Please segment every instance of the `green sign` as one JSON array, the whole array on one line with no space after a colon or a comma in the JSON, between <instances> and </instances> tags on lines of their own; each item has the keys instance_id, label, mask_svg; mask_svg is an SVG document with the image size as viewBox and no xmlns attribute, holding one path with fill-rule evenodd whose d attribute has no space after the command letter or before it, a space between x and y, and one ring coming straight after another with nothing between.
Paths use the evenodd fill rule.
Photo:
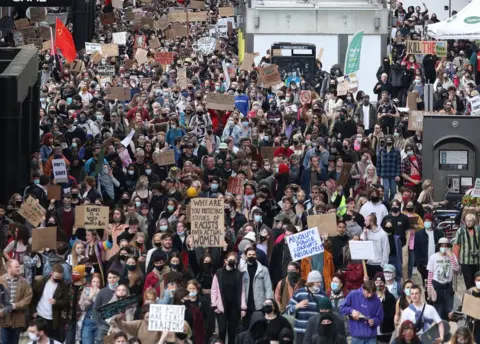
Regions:
<instances>
[{"instance_id":1,"label":"green sign","mask_svg":"<svg viewBox=\"0 0 480 344\"><path fill-rule=\"evenodd\" d=\"M480 23L480 17L476 16L471 16L464 19L464 21L465 23L470 24L475 24Z\"/></svg>"},{"instance_id":2,"label":"green sign","mask_svg":"<svg viewBox=\"0 0 480 344\"><path fill-rule=\"evenodd\" d=\"M356 33L352 38L348 46L345 59L345 67L344 74L346 75L357 72L359 70L360 64L361 49L363 36L363 30Z\"/></svg>"}]
</instances>

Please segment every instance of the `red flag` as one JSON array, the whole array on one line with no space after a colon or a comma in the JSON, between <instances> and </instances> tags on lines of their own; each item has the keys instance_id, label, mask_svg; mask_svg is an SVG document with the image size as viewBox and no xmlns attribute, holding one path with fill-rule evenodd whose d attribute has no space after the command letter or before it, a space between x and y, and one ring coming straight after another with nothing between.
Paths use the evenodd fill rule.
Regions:
<instances>
[{"instance_id":1,"label":"red flag","mask_svg":"<svg viewBox=\"0 0 480 344\"><path fill-rule=\"evenodd\" d=\"M72 35L64 25L57 16L56 21L55 47L60 49L63 55L68 62L73 62L76 57L76 50Z\"/></svg>"}]
</instances>

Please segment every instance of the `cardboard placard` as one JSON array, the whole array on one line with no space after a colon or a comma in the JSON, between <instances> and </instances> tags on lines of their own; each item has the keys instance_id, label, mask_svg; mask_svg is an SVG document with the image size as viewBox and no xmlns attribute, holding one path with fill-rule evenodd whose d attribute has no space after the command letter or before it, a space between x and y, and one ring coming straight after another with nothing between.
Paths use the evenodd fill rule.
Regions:
<instances>
[{"instance_id":1,"label":"cardboard placard","mask_svg":"<svg viewBox=\"0 0 480 344\"><path fill-rule=\"evenodd\" d=\"M225 226L224 223L224 199L196 198L191 198L191 233L194 247L223 247L225 242L224 237Z\"/></svg>"},{"instance_id":2,"label":"cardboard placard","mask_svg":"<svg viewBox=\"0 0 480 344\"><path fill-rule=\"evenodd\" d=\"M416 100L418 95L418 93L412 92L408 92L407 99L407 107L408 107L410 111L415 110L417 110L417 104Z\"/></svg>"},{"instance_id":3,"label":"cardboard placard","mask_svg":"<svg viewBox=\"0 0 480 344\"><path fill-rule=\"evenodd\" d=\"M169 19L168 21L168 16L165 15L161 17L156 21L155 21L153 26L155 29L164 31L170 24Z\"/></svg>"},{"instance_id":4,"label":"cardboard placard","mask_svg":"<svg viewBox=\"0 0 480 344\"><path fill-rule=\"evenodd\" d=\"M423 119L424 115L429 114L437 114L433 112L428 112L420 111L412 110L414 111L409 111L408 124L408 130L411 131L418 131L422 132L423 130Z\"/></svg>"},{"instance_id":5,"label":"cardboard placard","mask_svg":"<svg viewBox=\"0 0 480 344\"><path fill-rule=\"evenodd\" d=\"M110 12L106 13L101 13L100 16L101 21L102 25L106 25L113 24L115 21L115 17L113 12Z\"/></svg>"},{"instance_id":6,"label":"cardboard placard","mask_svg":"<svg viewBox=\"0 0 480 344\"><path fill-rule=\"evenodd\" d=\"M261 155L263 159L267 159L272 160L274 157L274 153L279 147L268 147L262 146L261 149Z\"/></svg>"},{"instance_id":7,"label":"cardboard placard","mask_svg":"<svg viewBox=\"0 0 480 344\"><path fill-rule=\"evenodd\" d=\"M113 65L105 65L103 66L98 66L97 68L97 72L99 75L114 76L115 74L115 66Z\"/></svg>"},{"instance_id":8,"label":"cardboard placard","mask_svg":"<svg viewBox=\"0 0 480 344\"><path fill-rule=\"evenodd\" d=\"M77 206L75 209L75 226L80 228L91 229L104 229L109 222L109 207L104 206L90 205L86 205L84 206Z\"/></svg>"},{"instance_id":9,"label":"cardboard placard","mask_svg":"<svg viewBox=\"0 0 480 344\"><path fill-rule=\"evenodd\" d=\"M155 157L156 163L160 166L175 165L176 163L174 150L173 149L171 150L161 151L157 153Z\"/></svg>"},{"instance_id":10,"label":"cardboard placard","mask_svg":"<svg viewBox=\"0 0 480 344\"><path fill-rule=\"evenodd\" d=\"M150 25L148 26L153 27L154 23L155 22L153 18L143 17L142 17L140 21L140 24L145 26L146 25Z\"/></svg>"},{"instance_id":11,"label":"cardboard placard","mask_svg":"<svg viewBox=\"0 0 480 344\"><path fill-rule=\"evenodd\" d=\"M148 63L148 59L147 57L148 51L144 49L140 48L136 50L135 58L139 64L141 64Z\"/></svg>"},{"instance_id":12,"label":"cardboard placard","mask_svg":"<svg viewBox=\"0 0 480 344\"><path fill-rule=\"evenodd\" d=\"M173 29L169 28L169 29L164 30L164 34L166 39L169 40L174 40L175 38L175 31L174 33Z\"/></svg>"},{"instance_id":13,"label":"cardboard placard","mask_svg":"<svg viewBox=\"0 0 480 344\"><path fill-rule=\"evenodd\" d=\"M86 54L92 54L96 52L102 53L102 45L98 43L85 42L85 50Z\"/></svg>"},{"instance_id":14,"label":"cardboard placard","mask_svg":"<svg viewBox=\"0 0 480 344\"><path fill-rule=\"evenodd\" d=\"M176 79L177 85L179 85L182 89L186 89L188 85L188 81L186 68L178 68L177 71L177 81Z\"/></svg>"},{"instance_id":15,"label":"cardboard placard","mask_svg":"<svg viewBox=\"0 0 480 344\"><path fill-rule=\"evenodd\" d=\"M237 177L234 177L230 176L228 181L227 190L229 192L235 195L243 195L244 188L243 181L243 180Z\"/></svg>"},{"instance_id":16,"label":"cardboard placard","mask_svg":"<svg viewBox=\"0 0 480 344\"><path fill-rule=\"evenodd\" d=\"M183 333L184 331L185 305L172 305L154 304L150 304L149 312L148 331L161 331L176 332Z\"/></svg>"},{"instance_id":17,"label":"cardboard placard","mask_svg":"<svg viewBox=\"0 0 480 344\"><path fill-rule=\"evenodd\" d=\"M32 252L38 252L46 248L52 249L56 249L57 241L57 227L48 227L44 228L36 228L32 229Z\"/></svg>"},{"instance_id":18,"label":"cardboard placard","mask_svg":"<svg viewBox=\"0 0 480 344\"><path fill-rule=\"evenodd\" d=\"M159 48L161 45L158 38L154 38L149 40L149 44L150 48L155 49Z\"/></svg>"},{"instance_id":19,"label":"cardboard placard","mask_svg":"<svg viewBox=\"0 0 480 344\"><path fill-rule=\"evenodd\" d=\"M175 38L179 37L180 38L186 37L188 34L188 30L186 26L180 23L176 23L172 24L171 28L173 31Z\"/></svg>"},{"instance_id":20,"label":"cardboard placard","mask_svg":"<svg viewBox=\"0 0 480 344\"><path fill-rule=\"evenodd\" d=\"M173 52L156 52L154 55L154 59L161 65L168 65L173 63L174 57Z\"/></svg>"},{"instance_id":21,"label":"cardboard placard","mask_svg":"<svg viewBox=\"0 0 480 344\"><path fill-rule=\"evenodd\" d=\"M124 63L125 70L126 69L128 70L132 68L135 63L134 60L125 60Z\"/></svg>"},{"instance_id":22,"label":"cardboard placard","mask_svg":"<svg viewBox=\"0 0 480 344\"><path fill-rule=\"evenodd\" d=\"M352 260L366 260L375 259L375 254L374 250L373 241L360 241L350 240L349 242L349 246Z\"/></svg>"},{"instance_id":23,"label":"cardboard placard","mask_svg":"<svg viewBox=\"0 0 480 344\"><path fill-rule=\"evenodd\" d=\"M33 23L42 22L46 20L46 12L47 14L46 8L40 7L30 7L30 11L29 9L30 15L30 21Z\"/></svg>"},{"instance_id":24,"label":"cardboard placard","mask_svg":"<svg viewBox=\"0 0 480 344\"><path fill-rule=\"evenodd\" d=\"M235 109L234 108L235 97L230 95L225 94L213 93L208 93L207 96L207 109L223 110L227 111Z\"/></svg>"},{"instance_id":25,"label":"cardboard placard","mask_svg":"<svg viewBox=\"0 0 480 344\"><path fill-rule=\"evenodd\" d=\"M115 32L113 33L112 34L112 42L120 45L126 45L127 39L127 32Z\"/></svg>"},{"instance_id":26,"label":"cardboard placard","mask_svg":"<svg viewBox=\"0 0 480 344\"><path fill-rule=\"evenodd\" d=\"M219 16L222 17L233 17L235 15L233 7L219 7Z\"/></svg>"},{"instance_id":27,"label":"cardboard placard","mask_svg":"<svg viewBox=\"0 0 480 344\"><path fill-rule=\"evenodd\" d=\"M42 46L42 50L45 51L49 50L50 48L51 50L51 42L50 40L48 41L43 42Z\"/></svg>"},{"instance_id":28,"label":"cardboard placard","mask_svg":"<svg viewBox=\"0 0 480 344\"><path fill-rule=\"evenodd\" d=\"M100 63L103 58L102 54L101 53L96 51L96 52L93 53L91 57L92 62L96 65ZM101 68L100 66L99 68Z\"/></svg>"},{"instance_id":29,"label":"cardboard placard","mask_svg":"<svg viewBox=\"0 0 480 344\"><path fill-rule=\"evenodd\" d=\"M135 20L135 11L134 13L132 9L131 9L129 9L125 11L125 18L127 21L131 21Z\"/></svg>"},{"instance_id":30,"label":"cardboard placard","mask_svg":"<svg viewBox=\"0 0 480 344\"><path fill-rule=\"evenodd\" d=\"M35 227L38 227L45 217L46 211L39 203L37 199L36 201L33 197L29 196L26 201L22 203L21 207L17 213L24 218L31 224Z\"/></svg>"},{"instance_id":31,"label":"cardboard placard","mask_svg":"<svg viewBox=\"0 0 480 344\"><path fill-rule=\"evenodd\" d=\"M126 309L134 307L137 302L138 304L138 295L131 295L117 301L105 304L97 308L97 310L101 318L105 320L125 311Z\"/></svg>"},{"instance_id":32,"label":"cardboard placard","mask_svg":"<svg viewBox=\"0 0 480 344\"><path fill-rule=\"evenodd\" d=\"M202 22L207 21L208 13L207 11L195 12L189 12L188 15L188 21L187 18L187 13L182 11L183 12L174 11L176 12L171 12L168 14L168 18L169 22L173 23L176 22L198 22L196 21Z\"/></svg>"},{"instance_id":33,"label":"cardboard placard","mask_svg":"<svg viewBox=\"0 0 480 344\"><path fill-rule=\"evenodd\" d=\"M191 0L189 6L192 9L205 9L205 2L203 1Z\"/></svg>"},{"instance_id":34,"label":"cardboard placard","mask_svg":"<svg viewBox=\"0 0 480 344\"><path fill-rule=\"evenodd\" d=\"M52 164L53 168L54 178L55 179L57 183L64 183L68 182L68 178L66 166L64 159L53 159Z\"/></svg>"},{"instance_id":35,"label":"cardboard placard","mask_svg":"<svg viewBox=\"0 0 480 344\"><path fill-rule=\"evenodd\" d=\"M102 55L105 57L112 57L119 56L119 52L118 45L119 44L113 43L109 44L102 44Z\"/></svg>"},{"instance_id":36,"label":"cardboard placard","mask_svg":"<svg viewBox=\"0 0 480 344\"><path fill-rule=\"evenodd\" d=\"M330 236L338 236L337 229L337 223L336 214L334 213L332 214L311 215L307 216L307 226L310 228L316 227L321 235L327 234Z\"/></svg>"},{"instance_id":37,"label":"cardboard placard","mask_svg":"<svg viewBox=\"0 0 480 344\"><path fill-rule=\"evenodd\" d=\"M244 57L240 66L240 70L249 71L253 68L252 64L253 65L255 57L259 56L259 53L246 53L245 52Z\"/></svg>"},{"instance_id":38,"label":"cardboard placard","mask_svg":"<svg viewBox=\"0 0 480 344\"><path fill-rule=\"evenodd\" d=\"M82 61L78 59L77 59L75 60L74 60L70 67L71 70L76 72L78 73L82 72L85 68L85 63Z\"/></svg>"},{"instance_id":39,"label":"cardboard placard","mask_svg":"<svg viewBox=\"0 0 480 344\"><path fill-rule=\"evenodd\" d=\"M278 70L278 66L276 65L267 65L269 66L264 66L260 68L259 69L260 75L263 85L264 88L268 88L276 85L283 82L282 81L281 76Z\"/></svg>"},{"instance_id":40,"label":"cardboard placard","mask_svg":"<svg viewBox=\"0 0 480 344\"><path fill-rule=\"evenodd\" d=\"M337 95L339 96L343 96L347 95L349 86L348 82L345 78L343 81L339 82L338 81L337 88Z\"/></svg>"},{"instance_id":41,"label":"cardboard placard","mask_svg":"<svg viewBox=\"0 0 480 344\"><path fill-rule=\"evenodd\" d=\"M48 200L61 200L61 192L62 190L61 185L57 184L53 184L51 185L47 185L47 196Z\"/></svg>"},{"instance_id":42,"label":"cardboard placard","mask_svg":"<svg viewBox=\"0 0 480 344\"><path fill-rule=\"evenodd\" d=\"M116 99L120 101L127 101L131 99L131 97L130 88L126 87L109 87L109 88L105 90L106 94L104 99L110 100L114 100Z\"/></svg>"},{"instance_id":43,"label":"cardboard placard","mask_svg":"<svg viewBox=\"0 0 480 344\"><path fill-rule=\"evenodd\" d=\"M39 32L40 38L41 38L45 40L49 40L51 39L50 32L50 27L44 26L40 26L39 28Z\"/></svg>"},{"instance_id":44,"label":"cardboard placard","mask_svg":"<svg viewBox=\"0 0 480 344\"><path fill-rule=\"evenodd\" d=\"M123 0L112 0L112 6L115 8L119 9L123 9Z\"/></svg>"},{"instance_id":45,"label":"cardboard placard","mask_svg":"<svg viewBox=\"0 0 480 344\"><path fill-rule=\"evenodd\" d=\"M286 237L287 244L289 248L292 260L293 261L298 261L304 258L309 257L324 252L324 247L317 228L315 227L302 231L298 233Z\"/></svg>"},{"instance_id":46,"label":"cardboard placard","mask_svg":"<svg viewBox=\"0 0 480 344\"><path fill-rule=\"evenodd\" d=\"M28 27L21 28L16 30L20 32L21 32L24 38L24 39L33 38L37 38L36 28L33 26L30 26Z\"/></svg>"},{"instance_id":47,"label":"cardboard placard","mask_svg":"<svg viewBox=\"0 0 480 344\"><path fill-rule=\"evenodd\" d=\"M437 53L437 49L442 56L446 56L447 41L414 41L408 40L405 42L406 54L420 54L424 55L429 54L436 55L440 57Z\"/></svg>"},{"instance_id":48,"label":"cardboard placard","mask_svg":"<svg viewBox=\"0 0 480 344\"><path fill-rule=\"evenodd\" d=\"M18 29L30 26L30 23L28 19L26 18L22 18L24 19L15 20L14 23L16 29L18 30Z\"/></svg>"},{"instance_id":49,"label":"cardboard placard","mask_svg":"<svg viewBox=\"0 0 480 344\"><path fill-rule=\"evenodd\" d=\"M345 186L345 185L348 181L349 175L350 177L350 172L353 165L352 163L343 163L342 171L340 177L338 181L338 185Z\"/></svg>"}]
</instances>

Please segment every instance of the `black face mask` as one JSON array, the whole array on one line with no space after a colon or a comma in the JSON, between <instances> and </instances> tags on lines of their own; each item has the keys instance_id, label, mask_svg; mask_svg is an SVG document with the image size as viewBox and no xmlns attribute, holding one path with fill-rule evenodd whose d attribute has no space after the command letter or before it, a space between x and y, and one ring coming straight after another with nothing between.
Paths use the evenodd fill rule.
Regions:
<instances>
[{"instance_id":1,"label":"black face mask","mask_svg":"<svg viewBox=\"0 0 480 344\"><path fill-rule=\"evenodd\" d=\"M264 313L269 314L273 312L273 306L271 305L264 305L263 308Z\"/></svg>"},{"instance_id":2,"label":"black face mask","mask_svg":"<svg viewBox=\"0 0 480 344\"><path fill-rule=\"evenodd\" d=\"M236 265L236 261L230 261L230 259L227 263L229 267L234 268Z\"/></svg>"},{"instance_id":3,"label":"black face mask","mask_svg":"<svg viewBox=\"0 0 480 344\"><path fill-rule=\"evenodd\" d=\"M256 262L256 257L247 257L247 262L250 264L255 264Z\"/></svg>"},{"instance_id":4,"label":"black face mask","mask_svg":"<svg viewBox=\"0 0 480 344\"><path fill-rule=\"evenodd\" d=\"M397 207L392 207L391 209L392 213L397 213L401 210Z\"/></svg>"},{"instance_id":5,"label":"black face mask","mask_svg":"<svg viewBox=\"0 0 480 344\"><path fill-rule=\"evenodd\" d=\"M72 193L72 198L74 199L78 199L79 195L78 193Z\"/></svg>"},{"instance_id":6,"label":"black face mask","mask_svg":"<svg viewBox=\"0 0 480 344\"><path fill-rule=\"evenodd\" d=\"M154 246L158 248L160 248L162 244L160 243L153 243Z\"/></svg>"},{"instance_id":7,"label":"black face mask","mask_svg":"<svg viewBox=\"0 0 480 344\"><path fill-rule=\"evenodd\" d=\"M63 278L57 279L54 278L53 281L58 284L60 284L63 280Z\"/></svg>"},{"instance_id":8,"label":"black face mask","mask_svg":"<svg viewBox=\"0 0 480 344\"><path fill-rule=\"evenodd\" d=\"M379 197L377 196L372 196L371 195L370 200L372 203L377 203L379 201Z\"/></svg>"},{"instance_id":9,"label":"black face mask","mask_svg":"<svg viewBox=\"0 0 480 344\"><path fill-rule=\"evenodd\" d=\"M126 255L119 255L119 259L123 261L127 259Z\"/></svg>"},{"instance_id":10,"label":"black face mask","mask_svg":"<svg viewBox=\"0 0 480 344\"><path fill-rule=\"evenodd\" d=\"M405 209L409 212L413 212L414 208L413 207L409 207Z\"/></svg>"},{"instance_id":11,"label":"black face mask","mask_svg":"<svg viewBox=\"0 0 480 344\"><path fill-rule=\"evenodd\" d=\"M175 335L178 339L183 340L185 340L187 338L187 334L185 333L175 333Z\"/></svg>"},{"instance_id":12,"label":"black face mask","mask_svg":"<svg viewBox=\"0 0 480 344\"><path fill-rule=\"evenodd\" d=\"M158 271L162 271L164 266L165 265L158 265L160 266L155 266L155 269Z\"/></svg>"},{"instance_id":13,"label":"black face mask","mask_svg":"<svg viewBox=\"0 0 480 344\"><path fill-rule=\"evenodd\" d=\"M292 282L296 284L298 281L300 277L300 274L297 272L289 272L287 273L288 275L288 279Z\"/></svg>"}]
</instances>

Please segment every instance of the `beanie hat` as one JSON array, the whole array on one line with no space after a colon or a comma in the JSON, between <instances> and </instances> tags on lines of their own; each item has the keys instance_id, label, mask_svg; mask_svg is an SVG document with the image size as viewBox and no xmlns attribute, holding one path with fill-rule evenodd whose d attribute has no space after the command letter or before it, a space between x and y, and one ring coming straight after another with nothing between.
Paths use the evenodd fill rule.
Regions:
<instances>
[{"instance_id":1,"label":"beanie hat","mask_svg":"<svg viewBox=\"0 0 480 344\"><path fill-rule=\"evenodd\" d=\"M255 232L248 232L244 237L244 239L248 239L254 242L256 242L256 237Z\"/></svg>"},{"instance_id":2,"label":"beanie hat","mask_svg":"<svg viewBox=\"0 0 480 344\"><path fill-rule=\"evenodd\" d=\"M192 198L197 197L197 191L195 187L192 186L188 188L186 193L187 197Z\"/></svg>"},{"instance_id":3,"label":"beanie hat","mask_svg":"<svg viewBox=\"0 0 480 344\"><path fill-rule=\"evenodd\" d=\"M308 275L307 279L307 283L322 282L323 280L322 276L319 271L315 270L312 270Z\"/></svg>"},{"instance_id":4,"label":"beanie hat","mask_svg":"<svg viewBox=\"0 0 480 344\"><path fill-rule=\"evenodd\" d=\"M73 267L72 271L73 273L77 273L80 277L80 278L84 278L86 269L85 265L78 265L74 267Z\"/></svg>"},{"instance_id":5,"label":"beanie hat","mask_svg":"<svg viewBox=\"0 0 480 344\"><path fill-rule=\"evenodd\" d=\"M385 283L385 279L384 274L383 272L377 272L374 277L374 282L379 280L383 282L384 283Z\"/></svg>"},{"instance_id":6,"label":"beanie hat","mask_svg":"<svg viewBox=\"0 0 480 344\"><path fill-rule=\"evenodd\" d=\"M287 164L283 163L279 164L279 174L284 174L289 172L289 168Z\"/></svg>"},{"instance_id":7,"label":"beanie hat","mask_svg":"<svg viewBox=\"0 0 480 344\"><path fill-rule=\"evenodd\" d=\"M318 306L319 310L333 310L332 303L329 298L325 297L321 297L318 302Z\"/></svg>"},{"instance_id":8,"label":"beanie hat","mask_svg":"<svg viewBox=\"0 0 480 344\"><path fill-rule=\"evenodd\" d=\"M424 216L424 221L427 221L428 220L433 222L433 218L432 214L428 213Z\"/></svg>"}]
</instances>

